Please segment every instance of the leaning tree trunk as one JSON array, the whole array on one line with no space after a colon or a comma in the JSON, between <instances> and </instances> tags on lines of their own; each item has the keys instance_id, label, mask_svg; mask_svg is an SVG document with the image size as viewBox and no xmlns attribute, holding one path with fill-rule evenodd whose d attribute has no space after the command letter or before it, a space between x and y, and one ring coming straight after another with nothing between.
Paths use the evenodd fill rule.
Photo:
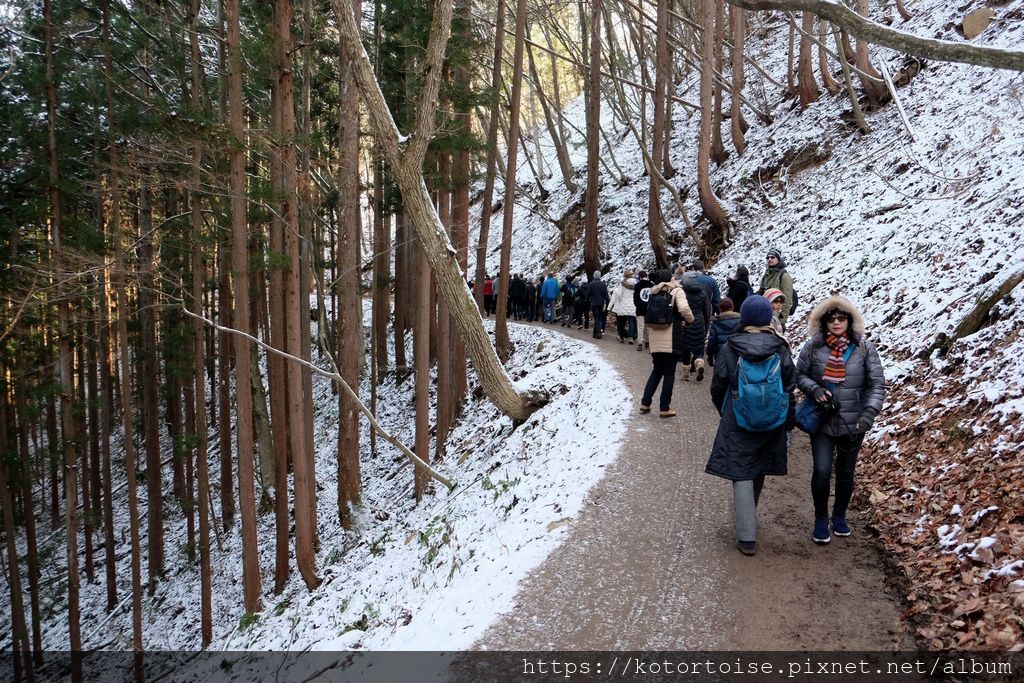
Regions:
<instances>
[{"instance_id":1,"label":"leaning tree trunk","mask_svg":"<svg viewBox=\"0 0 1024 683\"><path fill-rule=\"evenodd\" d=\"M358 27L350 11L337 0L333 4L338 21L341 45L353 64L356 80L388 165L393 169L404 200L407 215L435 277L439 293L447 302L459 333L465 338L467 350L472 359L483 389L499 410L518 421L524 420L547 399L541 396L519 394L498 359L482 325L478 308L470 296L453 255L454 249L444 232L425 186L421 166L434 121L441 64L451 22L452 8L450 0L441 0L436 6L427 57L426 85L420 95L416 131L406 142L402 141L361 42Z\"/></svg>"},{"instance_id":2,"label":"leaning tree trunk","mask_svg":"<svg viewBox=\"0 0 1024 683\"><path fill-rule=\"evenodd\" d=\"M881 76L871 63L868 49L870 44L866 39L857 37L855 65L860 72L859 76L865 94L871 102L876 103L887 95L886 86L880 81ZM857 0L857 9L859 14L865 17L870 16L869 0ZM867 74L876 80L871 80L862 74Z\"/></svg>"},{"instance_id":3,"label":"leaning tree trunk","mask_svg":"<svg viewBox=\"0 0 1024 683\"><path fill-rule=\"evenodd\" d=\"M819 69L821 73L822 84L828 92L832 95L838 94L840 87L831 74L828 64L828 53L826 48L828 29L828 22L819 18L818 25L818 49Z\"/></svg>"}]
</instances>

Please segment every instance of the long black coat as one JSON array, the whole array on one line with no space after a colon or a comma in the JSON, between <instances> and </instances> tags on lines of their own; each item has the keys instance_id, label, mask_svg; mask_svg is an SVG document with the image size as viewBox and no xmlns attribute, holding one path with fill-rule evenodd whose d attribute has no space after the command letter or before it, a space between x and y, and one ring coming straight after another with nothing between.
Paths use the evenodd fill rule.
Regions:
<instances>
[{"instance_id":1,"label":"long black coat","mask_svg":"<svg viewBox=\"0 0 1024 683\"><path fill-rule=\"evenodd\" d=\"M717 358L711 385L712 399L721 416L713 448L706 466L706 473L734 481L751 480L764 475L787 475L787 444L786 429L790 421L769 432L748 432L737 425L732 407L732 391L737 385L737 365L740 357L756 363L778 352L781 360L781 374L784 391L792 396L795 386L796 371L788 344L774 333L744 328L730 337Z\"/></svg>"},{"instance_id":2,"label":"long black coat","mask_svg":"<svg viewBox=\"0 0 1024 683\"><path fill-rule=\"evenodd\" d=\"M694 319L683 331L682 346L683 350L682 357L683 362L690 362L690 358L700 358L704 356L706 340L710 323L711 309L711 304L705 294L704 289L699 282L689 281L684 279L683 290Z\"/></svg>"}]
</instances>

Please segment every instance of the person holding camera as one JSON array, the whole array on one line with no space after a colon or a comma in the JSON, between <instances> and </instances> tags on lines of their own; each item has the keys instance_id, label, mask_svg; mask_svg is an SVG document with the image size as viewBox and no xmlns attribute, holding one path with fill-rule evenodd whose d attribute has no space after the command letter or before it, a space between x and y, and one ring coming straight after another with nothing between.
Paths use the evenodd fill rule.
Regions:
<instances>
[{"instance_id":1,"label":"person holding camera","mask_svg":"<svg viewBox=\"0 0 1024 683\"><path fill-rule=\"evenodd\" d=\"M851 531L845 516L854 486L854 471L863 439L883 405L885 393L885 380L881 361L875 346L866 338L864 317L854 304L843 297L833 296L818 304L808 317L808 340L800 352L796 366L796 384L808 398L817 402L823 417L818 430L810 436L813 464L811 487L815 516L812 538L815 543L826 544L831 540L830 531L837 536L849 536ZM834 459L835 463L835 490L831 518L827 510Z\"/></svg>"}]
</instances>

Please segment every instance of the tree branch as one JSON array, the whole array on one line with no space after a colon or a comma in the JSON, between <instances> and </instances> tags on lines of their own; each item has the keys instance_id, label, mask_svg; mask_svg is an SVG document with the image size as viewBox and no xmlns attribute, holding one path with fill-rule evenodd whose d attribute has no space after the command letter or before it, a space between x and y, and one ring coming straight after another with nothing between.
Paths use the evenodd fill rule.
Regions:
<instances>
[{"instance_id":1,"label":"tree branch","mask_svg":"<svg viewBox=\"0 0 1024 683\"><path fill-rule=\"evenodd\" d=\"M383 438L401 451L411 461L415 464L423 467L427 474L444 485L450 490L454 489L455 484L432 468L405 445L381 426L372 413L362 402L358 395L342 377L339 373L325 370L308 361L275 348L253 336L238 330L220 325L200 315L189 310L184 304L181 309L187 316L197 319L221 332L233 334L244 338L256 344L268 352L273 353L307 368L316 374L332 380L349 395L369 421L371 425Z\"/></svg>"},{"instance_id":2,"label":"tree branch","mask_svg":"<svg viewBox=\"0 0 1024 683\"><path fill-rule=\"evenodd\" d=\"M810 12L841 27L858 38L905 53L941 61L971 64L980 66L1024 72L1024 52L921 37L881 25L863 17L834 0L726 0L729 4L751 10L782 10Z\"/></svg>"}]
</instances>

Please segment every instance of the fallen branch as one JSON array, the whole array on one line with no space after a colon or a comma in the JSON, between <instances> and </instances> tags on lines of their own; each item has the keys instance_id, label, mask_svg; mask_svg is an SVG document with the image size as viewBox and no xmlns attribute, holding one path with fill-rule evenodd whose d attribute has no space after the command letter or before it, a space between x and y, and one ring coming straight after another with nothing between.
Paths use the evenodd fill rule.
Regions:
<instances>
[{"instance_id":1,"label":"fallen branch","mask_svg":"<svg viewBox=\"0 0 1024 683\"><path fill-rule=\"evenodd\" d=\"M199 320L219 331L240 336L256 344L268 352L275 354L310 369L313 373L332 380L354 400L361 411L368 419L371 425L377 433L407 456L411 462L422 467L429 476L446 486L450 490L454 489L455 484L432 468L399 440L382 427L370 410L365 406L357 394L338 372L325 370L303 359L275 348L253 336L239 330L220 325L183 307L183 311L186 315Z\"/></svg>"},{"instance_id":2,"label":"fallen branch","mask_svg":"<svg viewBox=\"0 0 1024 683\"><path fill-rule=\"evenodd\" d=\"M1007 70L1024 71L1024 51L1018 51L921 37L882 25L860 15L835 0L726 0L729 4L751 10L783 10L812 12L820 18L838 25L859 39L917 56L949 62L962 63Z\"/></svg>"}]
</instances>

